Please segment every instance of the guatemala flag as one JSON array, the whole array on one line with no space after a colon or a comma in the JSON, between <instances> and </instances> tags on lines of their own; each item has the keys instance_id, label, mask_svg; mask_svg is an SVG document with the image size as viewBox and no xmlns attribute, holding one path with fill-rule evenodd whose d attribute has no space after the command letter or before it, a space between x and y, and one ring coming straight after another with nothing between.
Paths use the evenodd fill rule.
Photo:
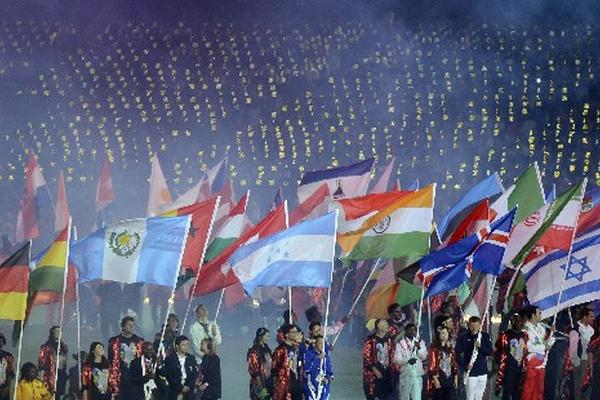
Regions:
<instances>
[{"instance_id":1,"label":"guatemala flag","mask_svg":"<svg viewBox=\"0 0 600 400\"><path fill-rule=\"evenodd\" d=\"M79 282L98 280L106 280L124 283L145 283L173 287L177 278L190 225L190 217L185 215L180 217L155 217L122 221L103 228L80 240L76 241L71 245L69 257L71 262L75 265L79 273Z\"/></svg>"},{"instance_id":2,"label":"guatemala flag","mask_svg":"<svg viewBox=\"0 0 600 400\"><path fill-rule=\"evenodd\" d=\"M300 223L293 227L239 248L229 259L229 263L247 293L251 295L258 286L321 287L331 288L331 277L335 252L335 245L337 212L331 212L321 217Z\"/></svg>"},{"instance_id":3,"label":"guatemala flag","mask_svg":"<svg viewBox=\"0 0 600 400\"><path fill-rule=\"evenodd\" d=\"M549 317L566 308L598 299L600 295L600 228L576 239L573 245L570 261L567 267L567 260L568 252L563 250L557 250L548 254L531 266L525 265L522 270L526 282L528 297L533 304L540 308L543 318ZM562 284L564 279L563 293L559 304L558 299Z\"/></svg>"},{"instance_id":4,"label":"guatemala flag","mask_svg":"<svg viewBox=\"0 0 600 400\"><path fill-rule=\"evenodd\" d=\"M514 209L491 225L468 237L456 243L430 254L419 261L421 272L428 297L449 291L459 286L469 278L473 269L494 275L499 275L502 271L502 261L512 226L516 210Z\"/></svg>"}]
</instances>

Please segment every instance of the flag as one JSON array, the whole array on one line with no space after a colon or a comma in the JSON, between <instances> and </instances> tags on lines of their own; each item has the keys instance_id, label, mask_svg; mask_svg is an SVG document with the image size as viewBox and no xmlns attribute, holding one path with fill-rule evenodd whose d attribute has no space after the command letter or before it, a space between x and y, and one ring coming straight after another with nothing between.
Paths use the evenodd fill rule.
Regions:
<instances>
[{"instance_id":1,"label":"flag","mask_svg":"<svg viewBox=\"0 0 600 400\"><path fill-rule=\"evenodd\" d=\"M399 179L397 178L395 181L394 187L393 187L392 191L401 191L401 187Z\"/></svg>"},{"instance_id":2,"label":"flag","mask_svg":"<svg viewBox=\"0 0 600 400\"><path fill-rule=\"evenodd\" d=\"M388 164L383 171L379 179L372 188L371 193L380 193L387 192L387 190L392 173L395 162L395 157L392 157Z\"/></svg>"},{"instance_id":3,"label":"flag","mask_svg":"<svg viewBox=\"0 0 600 400\"><path fill-rule=\"evenodd\" d=\"M491 206L492 212L491 216L492 220L499 216L505 215L510 210L518 206L515 222L517 224L521 222L545 204L544 192L540 174L537 163L534 163L517 179L515 183L508 188Z\"/></svg>"},{"instance_id":4,"label":"flag","mask_svg":"<svg viewBox=\"0 0 600 400\"><path fill-rule=\"evenodd\" d=\"M446 239L440 246L443 247L455 243L468 236L480 230L489 224L490 216L489 199L485 199L480 202L460 224L456 227L452 233L448 235Z\"/></svg>"},{"instance_id":5,"label":"flag","mask_svg":"<svg viewBox=\"0 0 600 400\"><path fill-rule=\"evenodd\" d=\"M600 222L600 187L594 187L587 190L582 202L577 229L577 234L581 234L597 226Z\"/></svg>"},{"instance_id":6,"label":"flag","mask_svg":"<svg viewBox=\"0 0 600 400\"><path fill-rule=\"evenodd\" d=\"M374 162L373 158L351 165L327 170L307 172L303 177L297 191L299 204L307 200L324 182L328 185L329 191L333 200L363 196L366 192L370 175Z\"/></svg>"},{"instance_id":7,"label":"flag","mask_svg":"<svg viewBox=\"0 0 600 400\"><path fill-rule=\"evenodd\" d=\"M329 186L325 183L324 183L303 202L299 204L290 214L289 218L290 226L293 226L304 219L317 217L326 213L328 209L330 197Z\"/></svg>"},{"instance_id":8,"label":"flag","mask_svg":"<svg viewBox=\"0 0 600 400\"><path fill-rule=\"evenodd\" d=\"M281 187L278 187L277 191L274 198L273 202L271 206L271 210L273 210L275 209L283 203L283 198L282 194Z\"/></svg>"},{"instance_id":9,"label":"flag","mask_svg":"<svg viewBox=\"0 0 600 400\"><path fill-rule=\"evenodd\" d=\"M305 221L275 234L238 248L230 258L229 263L233 271L243 286L246 293L252 295L257 287L268 286L303 287L314 287L331 288L333 264L335 254L336 212L331 212L319 218Z\"/></svg>"},{"instance_id":10,"label":"flag","mask_svg":"<svg viewBox=\"0 0 600 400\"><path fill-rule=\"evenodd\" d=\"M513 210L489 226L456 243L428 255L419 261L421 279L427 289L428 297L456 288L467 280L473 269L498 276L502 271L502 260L516 211L514 208Z\"/></svg>"},{"instance_id":11,"label":"flag","mask_svg":"<svg viewBox=\"0 0 600 400\"><path fill-rule=\"evenodd\" d=\"M544 206L526 219L513 230L507 249L506 262L512 260L513 265L518 266L524 262L534 248L536 253L531 256L539 256L548 249L568 249L572 242L573 232L580 209L584 186L587 180L575 185L553 202Z\"/></svg>"},{"instance_id":12,"label":"flag","mask_svg":"<svg viewBox=\"0 0 600 400\"><path fill-rule=\"evenodd\" d=\"M449 211L442 219L438 225L438 229L442 239L446 238L447 234L453 230L451 226L452 224L456 223L455 219L460 219L460 214L465 212L465 210L486 198L490 198L502 192L503 188L497 173L495 173L477 184L468 191Z\"/></svg>"},{"instance_id":13,"label":"flag","mask_svg":"<svg viewBox=\"0 0 600 400\"><path fill-rule=\"evenodd\" d=\"M70 252L70 259L77 268L79 273L79 282L84 282L98 280L107 280L125 283L145 283L173 287L177 278L190 225L190 217L185 215L180 217L154 217L143 219L135 219L123 221L109 225L72 244Z\"/></svg>"},{"instance_id":14,"label":"flag","mask_svg":"<svg viewBox=\"0 0 600 400\"><path fill-rule=\"evenodd\" d=\"M162 210L172 206L173 201L160 165L157 154L152 159L151 169L149 194L147 208L147 215L150 216L160 214Z\"/></svg>"},{"instance_id":15,"label":"flag","mask_svg":"<svg viewBox=\"0 0 600 400\"><path fill-rule=\"evenodd\" d=\"M57 197L55 211L55 232L59 232L63 230L68 225L69 217L70 217L65 184L64 175L62 169L59 174L58 182Z\"/></svg>"},{"instance_id":16,"label":"flag","mask_svg":"<svg viewBox=\"0 0 600 400\"><path fill-rule=\"evenodd\" d=\"M435 190L434 184L417 191L408 192L364 221L358 229L340 234L338 238L338 242L347 255L347 259L400 258L406 258L408 264L426 255L429 249L432 225ZM391 192L396 194L402 192Z\"/></svg>"},{"instance_id":17,"label":"flag","mask_svg":"<svg viewBox=\"0 0 600 400\"><path fill-rule=\"evenodd\" d=\"M190 226L186 241L181 264L181 273L189 271L196 273L201 265L206 250L213 226L217 208L221 197L217 197L169 212L163 214L163 216L185 216L189 215L191 217Z\"/></svg>"},{"instance_id":18,"label":"flag","mask_svg":"<svg viewBox=\"0 0 600 400\"><path fill-rule=\"evenodd\" d=\"M226 156L215 166L207 171L205 176L199 189L198 199L205 199L215 195L224 190L228 179L228 158Z\"/></svg>"},{"instance_id":19,"label":"flag","mask_svg":"<svg viewBox=\"0 0 600 400\"><path fill-rule=\"evenodd\" d=\"M104 161L102 166L101 175L97 186L96 195L96 211L100 212L106 209L107 206L114 202L115 198L115 194L113 188L111 174L110 176L109 160L107 156Z\"/></svg>"},{"instance_id":20,"label":"flag","mask_svg":"<svg viewBox=\"0 0 600 400\"><path fill-rule=\"evenodd\" d=\"M208 247L205 257L205 262L209 262L215 258L238 239L242 233L246 222L246 217L245 215L249 198L249 190L242 198L230 213L227 221L222 226Z\"/></svg>"},{"instance_id":21,"label":"flag","mask_svg":"<svg viewBox=\"0 0 600 400\"><path fill-rule=\"evenodd\" d=\"M198 296L212 293L239 282L236 276L226 263L236 249L243 245L264 237L271 235L281 230L286 228L286 202L284 204L267 214L264 219L251 229L246 231L232 244L223 251L214 259L202 267L196 277L197 283L194 295Z\"/></svg>"},{"instance_id":22,"label":"flag","mask_svg":"<svg viewBox=\"0 0 600 400\"><path fill-rule=\"evenodd\" d=\"M387 307L393 303L403 306L414 303L420 300L422 289L402 279L396 278L394 270L394 263L390 259L379 276L376 283L371 290L366 301L366 320L377 318L388 318Z\"/></svg>"},{"instance_id":23,"label":"flag","mask_svg":"<svg viewBox=\"0 0 600 400\"><path fill-rule=\"evenodd\" d=\"M67 226L57 236L54 242L47 250L43 252L38 261L34 260L35 264L35 269L30 273L29 292L46 291L58 293L62 293L65 281L65 275L68 263L68 256L70 237L70 221Z\"/></svg>"},{"instance_id":24,"label":"flag","mask_svg":"<svg viewBox=\"0 0 600 400\"><path fill-rule=\"evenodd\" d=\"M578 238L574 242L570 259L567 264L568 250L558 250L548 253L537 262L523 268L527 289L527 294L530 302L540 308L543 318L547 318L566 308L596 300L600 297L600 228ZM562 284L565 278L563 292L560 304L557 303Z\"/></svg>"},{"instance_id":25,"label":"flag","mask_svg":"<svg viewBox=\"0 0 600 400\"><path fill-rule=\"evenodd\" d=\"M29 158L25 174L25 184L24 189L21 195L17 220L15 239L18 243L26 240L39 238L39 228L37 223L38 211L38 207L40 203L40 195L39 190L47 184L37 163L34 153L30 152Z\"/></svg>"},{"instance_id":26,"label":"flag","mask_svg":"<svg viewBox=\"0 0 600 400\"><path fill-rule=\"evenodd\" d=\"M24 320L27 306L29 273L30 275L29 262L31 241L28 241L18 250L0 264L0 319L19 321Z\"/></svg>"}]
</instances>

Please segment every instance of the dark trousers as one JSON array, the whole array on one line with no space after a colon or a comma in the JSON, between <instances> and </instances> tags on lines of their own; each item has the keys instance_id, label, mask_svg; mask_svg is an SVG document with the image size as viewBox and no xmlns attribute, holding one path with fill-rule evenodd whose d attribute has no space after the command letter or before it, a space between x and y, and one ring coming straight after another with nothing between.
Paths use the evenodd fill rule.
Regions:
<instances>
[{"instance_id":1,"label":"dark trousers","mask_svg":"<svg viewBox=\"0 0 600 400\"><path fill-rule=\"evenodd\" d=\"M503 389L502 400L520 400L521 396L523 379L523 372L522 368L515 363L509 363L506 367L504 374L505 374L503 383L502 388Z\"/></svg>"},{"instance_id":2,"label":"dark trousers","mask_svg":"<svg viewBox=\"0 0 600 400\"><path fill-rule=\"evenodd\" d=\"M455 391L453 387L451 386L449 387L443 387L434 391L432 398L434 400L450 400L454 398Z\"/></svg>"}]
</instances>

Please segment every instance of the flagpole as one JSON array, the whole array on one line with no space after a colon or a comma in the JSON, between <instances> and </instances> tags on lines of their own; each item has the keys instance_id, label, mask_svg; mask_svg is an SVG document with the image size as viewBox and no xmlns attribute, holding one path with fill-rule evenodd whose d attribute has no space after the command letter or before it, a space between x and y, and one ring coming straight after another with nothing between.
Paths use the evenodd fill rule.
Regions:
<instances>
[{"instance_id":1,"label":"flagpole","mask_svg":"<svg viewBox=\"0 0 600 400\"><path fill-rule=\"evenodd\" d=\"M429 343L433 343L433 338L432 340L433 335L432 332L431 309L430 300L428 297L427 301L427 305L428 321L429 342Z\"/></svg>"},{"instance_id":2,"label":"flagpole","mask_svg":"<svg viewBox=\"0 0 600 400\"><path fill-rule=\"evenodd\" d=\"M417 327L417 339L420 339L421 334L420 333L421 326L422 320L422 311L423 303L425 295L425 284L423 281L423 288L422 286L421 296L419 304L419 309ZM433 183L432 186L433 186L432 209L435 207L435 203L437 183ZM431 227L435 229L436 234L439 240L439 232L436 225ZM428 248L431 248L431 235L429 235L428 242Z\"/></svg>"},{"instance_id":3,"label":"flagpole","mask_svg":"<svg viewBox=\"0 0 600 400\"><path fill-rule=\"evenodd\" d=\"M293 314L292 301L292 288L290 285L288 288L288 317L289 321L284 321L284 323L293 323L293 319L292 314ZM284 203L285 226L286 229L290 228L289 227L289 217L287 200L285 200Z\"/></svg>"},{"instance_id":4,"label":"flagpole","mask_svg":"<svg viewBox=\"0 0 600 400\"><path fill-rule=\"evenodd\" d=\"M78 361L78 380L79 390L81 393L82 387L82 361L85 361L79 359L81 352L81 324L80 305L79 290L78 273L75 269L75 284L76 306L76 313L77 335L77 353ZM77 229L75 225L73 228L74 240L77 240Z\"/></svg>"},{"instance_id":5,"label":"flagpole","mask_svg":"<svg viewBox=\"0 0 600 400\"><path fill-rule=\"evenodd\" d=\"M368 276L359 293L355 299L347 315L352 315L354 310L367 287L374 273L377 269L382 258L378 258L371 270ZM335 344L339 338L343 330L343 326L338 332L334 338L332 342L332 346L335 346Z\"/></svg>"},{"instance_id":6,"label":"flagpole","mask_svg":"<svg viewBox=\"0 0 600 400\"><path fill-rule=\"evenodd\" d=\"M555 327L558 314L558 308L561 302L567 275L570 269L572 252L573 248L573 242L575 238L577 230L577 227L581 211L581 205L583 198L585 194L585 190L587 185L587 178L584 178L581 189L579 200L579 206L572 235L566 263L565 270L562 280L559 294L555 308L555 311L553 320L552 327Z\"/></svg>"},{"instance_id":7,"label":"flagpole","mask_svg":"<svg viewBox=\"0 0 600 400\"><path fill-rule=\"evenodd\" d=\"M221 291L215 314L215 317L214 320L216 324L219 317L225 291L225 289L224 287Z\"/></svg>"},{"instance_id":8,"label":"flagpole","mask_svg":"<svg viewBox=\"0 0 600 400\"><path fill-rule=\"evenodd\" d=\"M56 396L60 363L61 353L60 355L62 337L63 335L64 313L65 309L65 301L67 285L67 281L69 265L69 254L71 235L72 218L70 216L67 227L67 242L65 254L65 269L63 279L63 286L61 303L60 318L59 327L60 325L59 335L57 344L56 355L56 366L54 386L54 391L53 398L56 400Z\"/></svg>"},{"instance_id":9,"label":"flagpole","mask_svg":"<svg viewBox=\"0 0 600 400\"><path fill-rule=\"evenodd\" d=\"M173 287L170 296L168 300L167 310L164 322L161 331L161 335L158 348L157 355L159 358L164 350L164 343L163 343L166 332L167 322L173 306L175 296L175 292L177 287L177 282L180 272L183 258L189 233L190 227L192 220L192 216L188 214L185 230L186 233L181 248L178 266L176 273L174 277Z\"/></svg>"},{"instance_id":10,"label":"flagpole","mask_svg":"<svg viewBox=\"0 0 600 400\"><path fill-rule=\"evenodd\" d=\"M217 211L220 204L221 196L217 196L211 220L208 231L207 230L206 238L200 261L192 289L189 298L180 332L184 333L184 331L190 310L192 302L194 298L194 294L198 283L198 278L207 249L209 240L211 235L215 220Z\"/></svg>"}]
</instances>

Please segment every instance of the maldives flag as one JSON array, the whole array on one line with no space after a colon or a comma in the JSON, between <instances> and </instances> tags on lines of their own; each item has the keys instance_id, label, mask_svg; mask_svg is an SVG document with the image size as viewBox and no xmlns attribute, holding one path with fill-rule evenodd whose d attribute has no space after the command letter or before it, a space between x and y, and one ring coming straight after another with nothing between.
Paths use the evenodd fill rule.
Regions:
<instances>
[{"instance_id":1,"label":"maldives flag","mask_svg":"<svg viewBox=\"0 0 600 400\"><path fill-rule=\"evenodd\" d=\"M189 273L189 271L197 272L203 258L204 258L209 239L212 231L220 198L217 197L168 212L163 214L163 216L191 216L190 229L186 242L182 259L181 268L181 273Z\"/></svg>"},{"instance_id":2,"label":"maldives flag","mask_svg":"<svg viewBox=\"0 0 600 400\"><path fill-rule=\"evenodd\" d=\"M112 181L110 173L108 157L104 159L100 179L98 183L96 194L96 211L99 212L103 210L115 200L115 194L113 188Z\"/></svg>"},{"instance_id":3,"label":"maldives flag","mask_svg":"<svg viewBox=\"0 0 600 400\"><path fill-rule=\"evenodd\" d=\"M26 240L39 238L39 228L37 222L38 209L37 204L39 194L38 190L47 184L37 163L34 153L30 152L29 158L25 174L25 185L21 196L17 221L15 238L18 243Z\"/></svg>"},{"instance_id":4,"label":"maldives flag","mask_svg":"<svg viewBox=\"0 0 600 400\"><path fill-rule=\"evenodd\" d=\"M286 228L286 202L276 209L267 214L264 219L253 228L243 233L240 238L228 247L218 256L210 262L201 268L196 278L197 284L193 295L198 296L212 293L239 282L235 274L227 262L236 249L244 245L265 237L269 236Z\"/></svg>"}]
</instances>

